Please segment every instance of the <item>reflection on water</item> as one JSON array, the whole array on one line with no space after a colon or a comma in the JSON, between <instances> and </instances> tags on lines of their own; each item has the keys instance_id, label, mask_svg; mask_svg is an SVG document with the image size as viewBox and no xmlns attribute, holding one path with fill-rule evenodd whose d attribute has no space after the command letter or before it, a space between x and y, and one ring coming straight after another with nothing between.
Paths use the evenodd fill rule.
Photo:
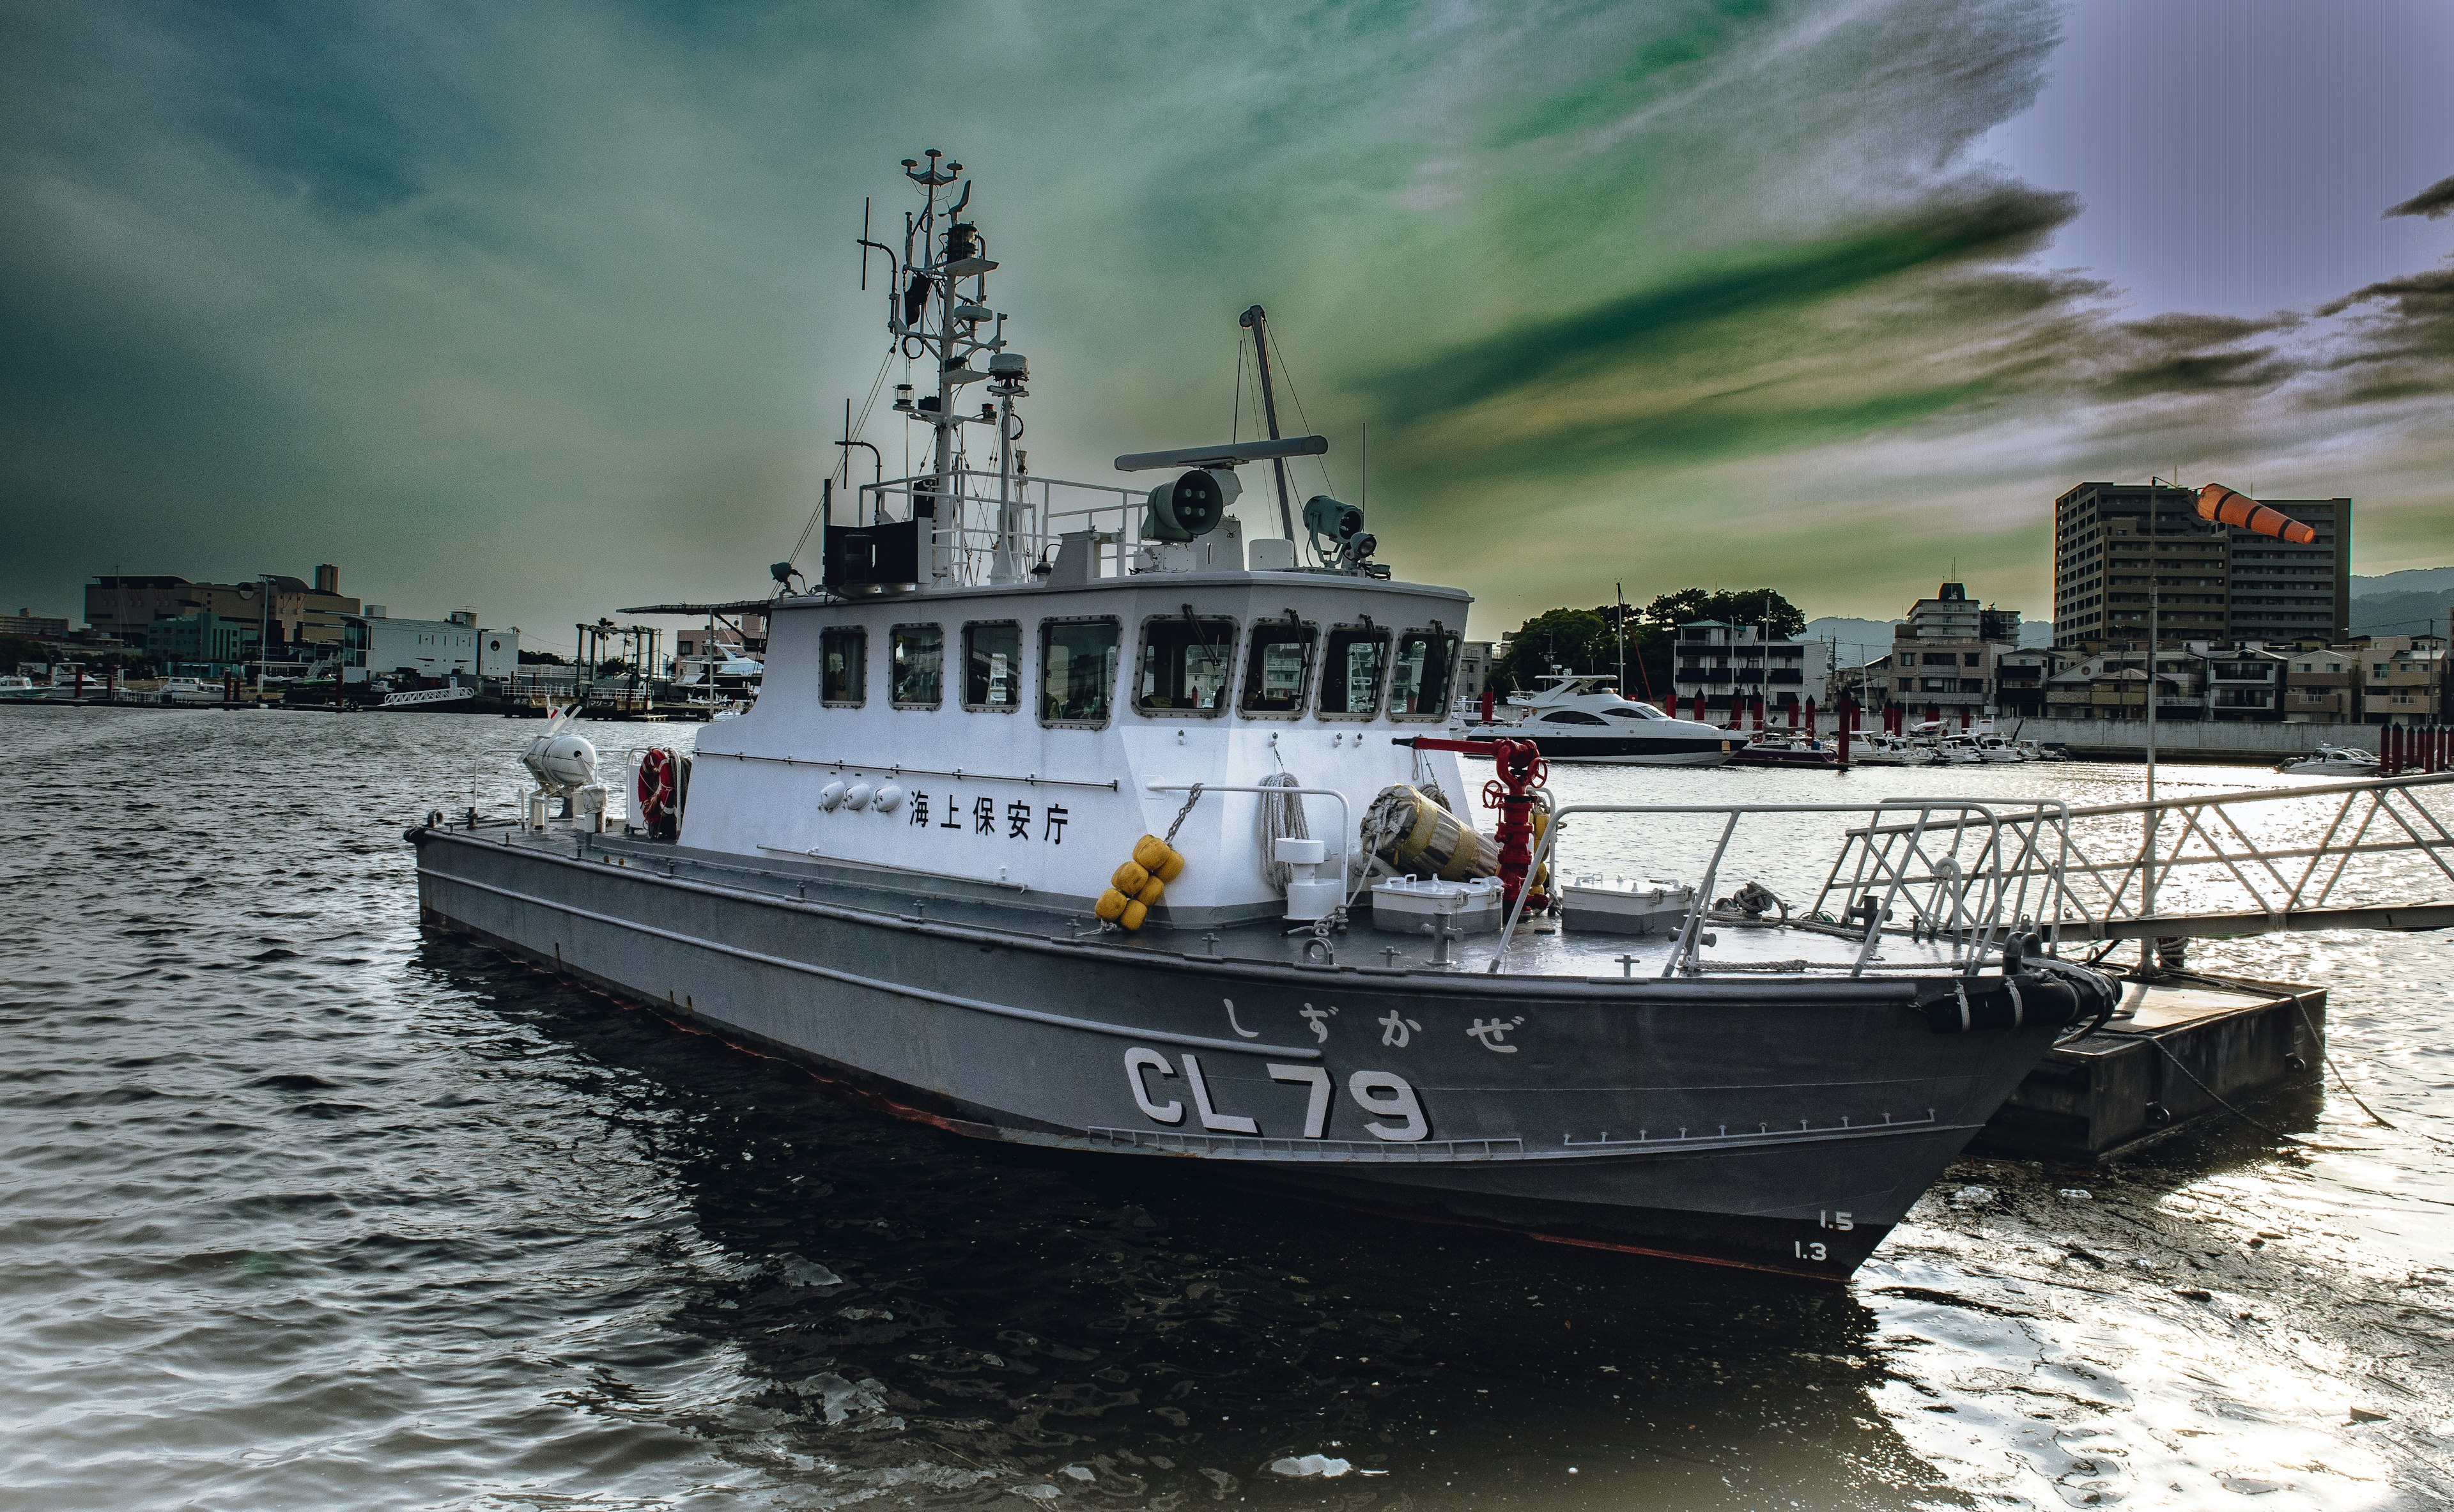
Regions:
<instances>
[{"instance_id":1,"label":"reflection on water","mask_svg":"<svg viewBox=\"0 0 2454 1512\"><path fill-rule=\"evenodd\" d=\"M809 1078L454 940L417 934L403 825L470 785L466 751L510 745L521 729L493 719L48 711L0 712L0 755L22 779L0 849L6 897L0 1258L11 1407L0 1428L0 1482L27 1505L687 1506L1288 1504L1770 1507L2012 1505L2424 1506L2454 1497L2454 1319L2445 944L2431 937L2308 937L2203 952L2210 965L2330 984L2339 1061L2395 1130L2374 1128L2340 1093L2309 1091L2255 1111L2302 1145L2238 1126L2189 1134L2110 1170L1963 1160L1845 1291L1355 1216L1139 1162L1039 1157L876 1119ZM1813 800L1840 791L2133 796L2135 771L2034 768L1903 774L1574 774L1556 778L1566 794ZM488 766L477 797L499 807L515 784Z\"/></svg>"}]
</instances>

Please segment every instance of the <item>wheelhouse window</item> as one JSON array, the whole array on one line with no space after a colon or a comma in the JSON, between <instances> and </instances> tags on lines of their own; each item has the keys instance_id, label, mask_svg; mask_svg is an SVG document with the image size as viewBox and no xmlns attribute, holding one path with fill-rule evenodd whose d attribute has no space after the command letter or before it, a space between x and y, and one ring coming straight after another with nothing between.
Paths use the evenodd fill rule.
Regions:
<instances>
[{"instance_id":1,"label":"wheelhouse window","mask_svg":"<svg viewBox=\"0 0 2454 1512\"><path fill-rule=\"evenodd\" d=\"M1542 716L1543 721L1550 724L1600 726L1607 722L1600 716L1586 711L1570 709L1555 711Z\"/></svg>"},{"instance_id":2,"label":"wheelhouse window","mask_svg":"<svg viewBox=\"0 0 2454 1512\"><path fill-rule=\"evenodd\" d=\"M1012 713L1018 710L1021 687L1021 636L1017 622L973 623L964 628L964 681L962 704L966 710Z\"/></svg>"},{"instance_id":3,"label":"wheelhouse window","mask_svg":"<svg viewBox=\"0 0 2454 1512\"><path fill-rule=\"evenodd\" d=\"M1298 715L1302 711L1317 635L1317 629L1293 618L1255 623L1250 635L1240 710L1247 715Z\"/></svg>"},{"instance_id":4,"label":"wheelhouse window","mask_svg":"<svg viewBox=\"0 0 2454 1512\"><path fill-rule=\"evenodd\" d=\"M1456 656L1459 647L1459 636L1437 625L1427 630L1409 630L1398 639L1390 696L1391 717L1397 719L1445 719Z\"/></svg>"},{"instance_id":5,"label":"wheelhouse window","mask_svg":"<svg viewBox=\"0 0 2454 1512\"><path fill-rule=\"evenodd\" d=\"M1120 626L1114 618L1043 621L1041 634L1042 721L1050 724L1101 728L1109 721L1119 656Z\"/></svg>"},{"instance_id":6,"label":"wheelhouse window","mask_svg":"<svg viewBox=\"0 0 2454 1512\"><path fill-rule=\"evenodd\" d=\"M1208 618L1186 615L1146 621L1133 695L1137 713L1166 716L1217 717L1226 709L1237 623L1233 618Z\"/></svg>"},{"instance_id":7,"label":"wheelhouse window","mask_svg":"<svg viewBox=\"0 0 2454 1512\"><path fill-rule=\"evenodd\" d=\"M1322 717L1369 719L1378 713L1382 678L1388 665L1391 637L1389 631L1365 625L1334 627L1327 636L1317 711Z\"/></svg>"},{"instance_id":8,"label":"wheelhouse window","mask_svg":"<svg viewBox=\"0 0 2454 1512\"><path fill-rule=\"evenodd\" d=\"M890 637L892 702L895 708L933 709L941 706L943 698L943 628L933 623L894 626Z\"/></svg>"},{"instance_id":9,"label":"wheelhouse window","mask_svg":"<svg viewBox=\"0 0 2454 1512\"><path fill-rule=\"evenodd\" d=\"M866 631L857 627L835 627L821 631L822 703L855 708L865 703Z\"/></svg>"}]
</instances>

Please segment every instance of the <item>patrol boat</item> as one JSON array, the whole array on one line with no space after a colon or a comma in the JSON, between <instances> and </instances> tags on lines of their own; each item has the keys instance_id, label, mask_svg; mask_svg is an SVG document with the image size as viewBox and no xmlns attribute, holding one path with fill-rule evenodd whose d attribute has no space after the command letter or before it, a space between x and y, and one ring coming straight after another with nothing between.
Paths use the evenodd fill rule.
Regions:
<instances>
[{"instance_id":1,"label":"patrol boat","mask_svg":"<svg viewBox=\"0 0 2454 1512\"><path fill-rule=\"evenodd\" d=\"M740 717L707 726L690 758L652 747L613 771L577 726L557 719L522 757L538 785L514 823L433 813L412 832L423 918L861 1088L892 1111L970 1137L1233 1173L1352 1208L1512 1228L1551 1240L1840 1280L1866 1257L2063 1029L2113 997L2101 978L2047 956L1976 866L1951 862L1952 900L1928 908L1901 877L1820 934L1749 930L1717 959L1691 892L1600 888L1565 920L1544 874L1576 808L1551 805L1531 743L1454 739L1445 729L1470 595L1395 575L1357 509L1326 494L1293 500L1285 461L1327 452L1318 436L1268 435L1116 457L1128 483L1066 483L1033 473L1016 443L1031 373L989 292L994 260L959 167L934 151L903 164L915 192L899 248L863 235L860 255L887 265L886 333L935 382L894 407L930 439L927 472L858 487L852 519L827 521L819 583L779 565L761 698ZM1492 758L1496 834L1475 825L1461 756ZM1255 468L1274 482L1255 535L1232 510ZM1257 305L1241 316L1268 374L1268 321ZM1945 823L1913 805L1890 816L1938 836Z\"/></svg>"}]
</instances>

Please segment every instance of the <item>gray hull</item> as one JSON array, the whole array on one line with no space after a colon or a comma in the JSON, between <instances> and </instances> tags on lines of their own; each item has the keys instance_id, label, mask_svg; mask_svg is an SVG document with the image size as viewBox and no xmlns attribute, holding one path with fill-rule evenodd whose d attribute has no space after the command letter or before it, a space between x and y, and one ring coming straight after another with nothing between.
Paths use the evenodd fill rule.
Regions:
<instances>
[{"instance_id":1,"label":"gray hull","mask_svg":"<svg viewBox=\"0 0 2454 1512\"><path fill-rule=\"evenodd\" d=\"M2048 1026L1935 1034L1919 1005L1934 981L1793 977L1674 980L1473 976L1214 957L1203 942L1071 938L1064 918L992 898L914 897L923 879L865 887L644 842L553 842L415 830L422 917L748 1043L782 1052L866 1090L898 1111L969 1135L1120 1157L1185 1160L1359 1206L1524 1230L1539 1237L1837 1280L1847 1277L2009 1094L2054 1038Z\"/></svg>"}]
</instances>

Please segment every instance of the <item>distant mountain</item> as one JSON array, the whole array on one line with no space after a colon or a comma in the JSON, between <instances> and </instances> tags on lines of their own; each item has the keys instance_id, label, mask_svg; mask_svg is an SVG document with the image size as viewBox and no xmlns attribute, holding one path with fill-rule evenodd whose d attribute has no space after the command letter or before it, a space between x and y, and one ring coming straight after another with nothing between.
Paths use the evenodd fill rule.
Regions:
<instances>
[{"instance_id":1,"label":"distant mountain","mask_svg":"<svg viewBox=\"0 0 2454 1512\"><path fill-rule=\"evenodd\" d=\"M1883 622L1838 616L1824 616L1808 621L1804 631L1805 638L1838 641L1836 666L1855 667L1889 653L1894 639L1894 626L1901 621ZM2022 647L2051 647L2054 629L2050 621L2023 620L2019 644Z\"/></svg>"},{"instance_id":2,"label":"distant mountain","mask_svg":"<svg viewBox=\"0 0 2454 1512\"><path fill-rule=\"evenodd\" d=\"M2407 635L2427 632L2446 634L2449 611L2454 611L2454 582L2444 590L2394 592L2363 594L2356 589L2350 607L2349 632L2354 635ZM2387 575L2372 581L2387 581L2423 576L2437 572L2454 573L2454 569L2429 569Z\"/></svg>"},{"instance_id":3,"label":"distant mountain","mask_svg":"<svg viewBox=\"0 0 2454 1512\"><path fill-rule=\"evenodd\" d=\"M2373 576L2351 575L2349 580L2351 596L2356 600L2374 595L2425 592L2433 593L2454 591L2454 566L2405 570Z\"/></svg>"},{"instance_id":4,"label":"distant mountain","mask_svg":"<svg viewBox=\"0 0 2454 1512\"><path fill-rule=\"evenodd\" d=\"M1803 633L1804 638L1838 642L1836 664L1842 667L1861 666L1868 660L1888 654L1894 637L1893 623L1837 616L1826 616L1808 620Z\"/></svg>"}]
</instances>

